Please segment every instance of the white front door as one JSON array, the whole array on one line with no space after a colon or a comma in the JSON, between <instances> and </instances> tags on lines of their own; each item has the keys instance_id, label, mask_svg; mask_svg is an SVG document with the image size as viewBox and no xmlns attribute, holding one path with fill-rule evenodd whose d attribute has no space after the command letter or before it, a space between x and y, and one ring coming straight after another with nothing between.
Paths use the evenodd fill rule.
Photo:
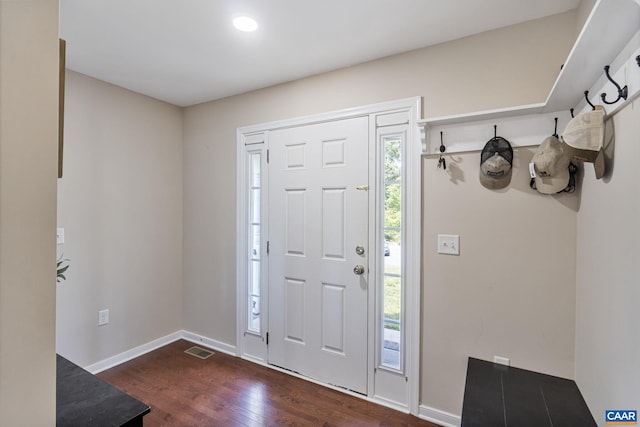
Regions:
<instances>
[{"instance_id":1,"label":"white front door","mask_svg":"<svg viewBox=\"0 0 640 427\"><path fill-rule=\"evenodd\" d=\"M368 258L368 163L369 125L367 116L277 130L269 133L269 333L268 362L326 383L343 387L363 394L367 393L367 341Z\"/></svg>"}]
</instances>

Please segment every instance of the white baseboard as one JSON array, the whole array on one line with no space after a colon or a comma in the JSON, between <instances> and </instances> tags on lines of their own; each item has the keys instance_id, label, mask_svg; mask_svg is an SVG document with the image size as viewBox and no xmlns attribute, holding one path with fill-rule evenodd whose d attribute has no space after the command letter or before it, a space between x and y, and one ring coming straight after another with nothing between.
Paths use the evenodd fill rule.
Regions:
<instances>
[{"instance_id":1,"label":"white baseboard","mask_svg":"<svg viewBox=\"0 0 640 427\"><path fill-rule=\"evenodd\" d=\"M187 331L182 330L180 338L188 341L208 347L214 350L234 356L237 356L237 347L209 338L198 334Z\"/></svg>"},{"instance_id":2,"label":"white baseboard","mask_svg":"<svg viewBox=\"0 0 640 427\"><path fill-rule=\"evenodd\" d=\"M187 331L181 330L131 349L93 364L85 367L84 368L92 374L96 374L105 370L116 366L180 339L182 339L199 344L220 352L236 356L236 347Z\"/></svg>"},{"instance_id":3,"label":"white baseboard","mask_svg":"<svg viewBox=\"0 0 640 427\"><path fill-rule=\"evenodd\" d=\"M429 407L421 405L419 409L419 418L438 424L444 427L459 427L461 423L461 417L454 415L444 411L439 410Z\"/></svg>"},{"instance_id":4,"label":"white baseboard","mask_svg":"<svg viewBox=\"0 0 640 427\"><path fill-rule=\"evenodd\" d=\"M93 364L83 368L91 373L95 374L118 365L147 353L182 338L181 335L181 330L131 349Z\"/></svg>"}]
</instances>

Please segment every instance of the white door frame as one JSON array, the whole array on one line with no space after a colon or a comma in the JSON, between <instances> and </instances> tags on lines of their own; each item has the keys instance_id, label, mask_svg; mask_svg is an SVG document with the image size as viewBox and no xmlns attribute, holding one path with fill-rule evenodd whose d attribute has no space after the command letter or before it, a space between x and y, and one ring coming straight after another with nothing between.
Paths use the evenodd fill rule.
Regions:
<instances>
[{"instance_id":1,"label":"white door frame","mask_svg":"<svg viewBox=\"0 0 640 427\"><path fill-rule=\"evenodd\" d=\"M268 133L272 130L369 115L369 141L370 187L376 183L376 149L378 127L392 124L399 112L408 118L406 157L403 165L406 169L406 251L406 305L405 309L406 353L406 374L408 386L408 407L403 408L382 399L376 398L374 374L376 314L375 292L369 292L369 303L368 394L367 399L418 415L419 410L420 362L421 250L421 142L417 122L421 116L421 96L325 113L243 127L237 129L237 221L236 225L237 245L236 261L237 313L236 317L237 355L242 358L268 366L267 359L266 330L259 334L247 333L246 322L247 315L246 300L247 267L246 192L247 178L245 154L247 144L263 143L268 149ZM369 246L371 253L377 253L375 217L369 221ZM370 197L370 215L376 215L375 197ZM370 271L377 271L375 257L370 257ZM267 314L268 308L263 305L261 312ZM263 231L264 247L268 236ZM267 324L264 318L262 324Z\"/></svg>"}]
</instances>

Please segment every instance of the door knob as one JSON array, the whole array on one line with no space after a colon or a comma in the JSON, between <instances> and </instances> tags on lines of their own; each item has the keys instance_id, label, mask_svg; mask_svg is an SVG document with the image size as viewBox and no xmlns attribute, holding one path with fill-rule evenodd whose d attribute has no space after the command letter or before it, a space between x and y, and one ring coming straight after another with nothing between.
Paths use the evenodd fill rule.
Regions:
<instances>
[{"instance_id":1,"label":"door knob","mask_svg":"<svg viewBox=\"0 0 640 427\"><path fill-rule=\"evenodd\" d=\"M361 275L364 273L365 269L365 267L361 265L356 265L353 270L353 272L357 275Z\"/></svg>"},{"instance_id":2,"label":"door knob","mask_svg":"<svg viewBox=\"0 0 640 427\"><path fill-rule=\"evenodd\" d=\"M356 254L361 255L363 255L365 252L365 250L363 246L356 246L355 250Z\"/></svg>"}]
</instances>

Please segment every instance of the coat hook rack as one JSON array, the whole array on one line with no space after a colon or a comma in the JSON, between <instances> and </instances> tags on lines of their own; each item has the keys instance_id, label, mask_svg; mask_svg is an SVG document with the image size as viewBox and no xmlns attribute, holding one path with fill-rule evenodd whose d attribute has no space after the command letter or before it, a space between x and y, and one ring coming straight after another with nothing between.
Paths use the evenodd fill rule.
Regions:
<instances>
[{"instance_id":1,"label":"coat hook rack","mask_svg":"<svg viewBox=\"0 0 640 427\"><path fill-rule=\"evenodd\" d=\"M606 93L601 94L602 101L606 104L610 105L616 103L622 99L626 100L628 95L628 88L626 85L622 88L617 82L612 79L609 72L610 67L608 64L604 69L607 79L616 87L618 92L618 96L615 100L610 102L606 100Z\"/></svg>"},{"instance_id":2,"label":"coat hook rack","mask_svg":"<svg viewBox=\"0 0 640 427\"><path fill-rule=\"evenodd\" d=\"M576 117L574 115L574 108L571 108L570 110L570 114L572 118Z\"/></svg>"},{"instance_id":3,"label":"coat hook rack","mask_svg":"<svg viewBox=\"0 0 640 427\"><path fill-rule=\"evenodd\" d=\"M445 171L446 169L446 161L444 157L443 156L444 151L445 153L446 148L443 142L443 133L441 130L440 135L441 143L439 148L440 154L441 152L440 157L438 163L438 168L442 167Z\"/></svg>"},{"instance_id":4,"label":"coat hook rack","mask_svg":"<svg viewBox=\"0 0 640 427\"><path fill-rule=\"evenodd\" d=\"M558 138L557 128L558 124L558 117L555 117L554 120L555 121L553 137Z\"/></svg>"},{"instance_id":5,"label":"coat hook rack","mask_svg":"<svg viewBox=\"0 0 640 427\"><path fill-rule=\"evenodd\" d=\"M589 95L589 91L587 90L583 92L587 103L592 107L592 110L594 110L596 109L595 105L590 102L588 95Z\"/></svg>"}]
</instances>

